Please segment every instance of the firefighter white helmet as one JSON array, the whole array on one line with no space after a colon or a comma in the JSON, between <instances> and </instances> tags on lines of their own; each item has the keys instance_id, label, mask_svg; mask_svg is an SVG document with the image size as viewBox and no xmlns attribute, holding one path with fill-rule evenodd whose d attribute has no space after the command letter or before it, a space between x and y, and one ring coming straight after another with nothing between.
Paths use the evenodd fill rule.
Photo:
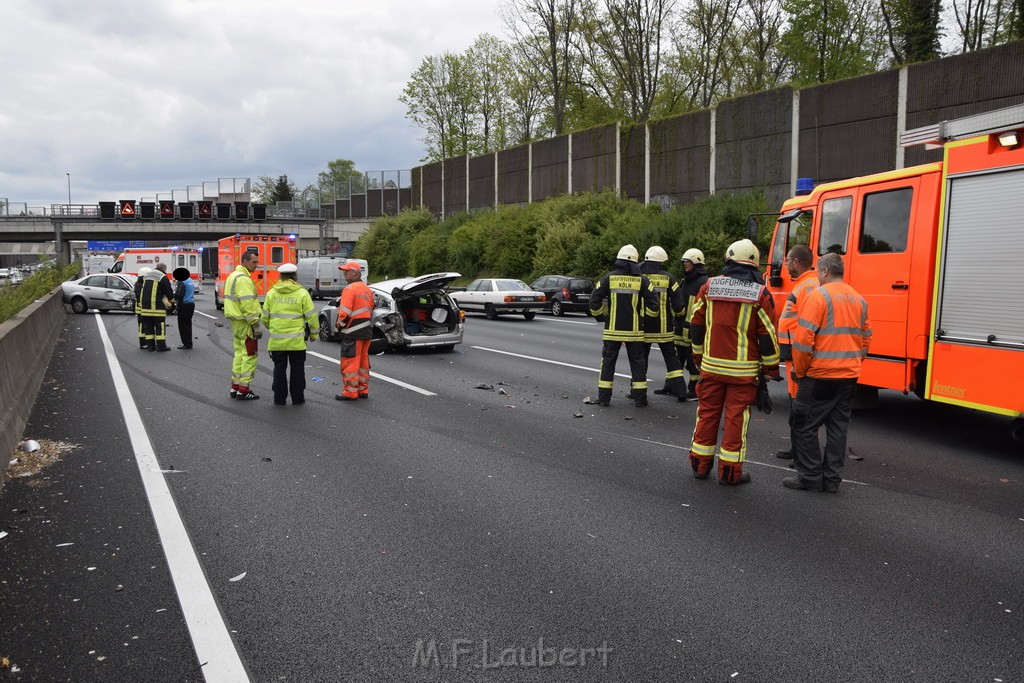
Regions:
<instances>
[{"instance_id":1,"label":"firefighter white helmet","mask_svg":"<svg viewBox=\"0 0 1024 683\"><path fill-rule=\"evenodd\" d=\"M668 260L668 255L662 247L658 246L652 246L647 251L645 255L645 261L664 262Z\"/></svg>"},{"instance_id":2,"label":"firefighter white helmet","mask_svg":"<svg viewBox=\"0 0 1024 683\"><path fill-rule=\"evenodd\" d=\"M757 267L759 262L759 251L750 239L744 239L733 243L728 248L725 254L725 259L740 263Z\"/></svg>"},{"instance_id":3,"label":"firefighter white helmet","mask_svg":"<svg viewBox=\"0 0 1024 683\"><path fill-rule=\"evenodd\" d=\"M141 267L138 272L138 276L139 278L143 278L147 275L152 272L152 269L148 267Z\"/></svg>"},{"instance_id":4,"label":"firefighter white helmet","mask_svg":"<svg viewBox=\"0 0 1024 683\"><path fill-rule=\"evenodd\" d=\"M686 251L681 258L680 260L689 261L695 264L705 264L705 257L700 249L692 248Z\"/></svg>"},{"instance_id":5,"label":"firefighter white helmet","mask_svg":"<svg viewBox=\"0 0 1024 683\"><path fill-rule=\"evenodd\" d=\"M634 263L638 262L639 254L636 248L632 244L627 244L620 249L616 258L629 261Z\"/></svg>"}]
</instances>

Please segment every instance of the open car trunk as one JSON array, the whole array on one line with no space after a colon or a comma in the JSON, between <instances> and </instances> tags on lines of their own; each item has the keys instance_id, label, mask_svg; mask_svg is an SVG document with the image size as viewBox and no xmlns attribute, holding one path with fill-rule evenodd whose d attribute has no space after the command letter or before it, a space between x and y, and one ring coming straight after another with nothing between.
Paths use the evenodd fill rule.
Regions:
<instances>
[{"instance_id":1,"label":"open car trunk","mask_svg":"<svg viewBox=\"0 0 1024 683\"><path fill-rule=\"evenodd\" d=\"M402 318L402 325L406 336L428 336L455 332L459 318L459 313L457 307L453 306L441 292L434 291L423 295L408 295L396 299L396 307Z\"/></svg>"}]
</instances>

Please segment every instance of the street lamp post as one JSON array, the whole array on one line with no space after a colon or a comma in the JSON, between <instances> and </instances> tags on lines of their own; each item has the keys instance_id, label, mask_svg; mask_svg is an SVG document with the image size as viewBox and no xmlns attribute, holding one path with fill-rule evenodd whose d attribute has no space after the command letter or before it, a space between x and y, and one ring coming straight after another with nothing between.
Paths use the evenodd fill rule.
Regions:
<instances>
[{"instance_id":1,"label":"street lamp post","mask_svg":"<svg viewBox=\"0 0 1024 683\"><path fill-rule=\"evenodd\" d=\"M66 172L68 187L68 212L70 215L71 197L71 191L70 172Z\"/></svg>"}]
</instances>

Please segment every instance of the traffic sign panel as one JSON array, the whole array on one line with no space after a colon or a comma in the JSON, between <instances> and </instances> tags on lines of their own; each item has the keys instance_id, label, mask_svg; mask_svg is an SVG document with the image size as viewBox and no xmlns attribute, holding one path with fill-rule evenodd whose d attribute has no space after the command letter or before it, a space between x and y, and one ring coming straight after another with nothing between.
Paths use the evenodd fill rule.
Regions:
<instances>
[{"instance_id":1,"label":"traffic sign panel","mask_svg":"<svg viewBox=\"0 0 1024 683\"><path fill-rule=\"evenodd\" d=\"M135 203L134 200L120 200L120 207L119 212L122 219L134 219L136 215Z\"/></svg>"},{"instance_id":2,"label":"traffic sign panel","mask_svg":"<svg viewBox=\"0 0 1024 683\"><path fill-rule=\"evenodd\" d=\"M174 201L162 201L160 204L160 219L174 219Z\"/></svg>"}]
</instances>

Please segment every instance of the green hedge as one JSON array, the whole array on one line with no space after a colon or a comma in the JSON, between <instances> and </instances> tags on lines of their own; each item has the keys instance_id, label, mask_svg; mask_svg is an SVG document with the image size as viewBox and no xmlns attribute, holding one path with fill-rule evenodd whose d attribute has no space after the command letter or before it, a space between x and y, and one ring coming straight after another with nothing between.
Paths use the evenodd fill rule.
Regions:
<instances>
[{"instance_id":1,"label":"green hedge","mask_svg":"<svg viewBox=\"0 0 1024 683\"><path fill-rule=\"evenodd\" d=\"M704 251L709 273L717 273L722 265L722 255L729 244L746 236L748 216L769 210L763 191L744 194L718 194L665 212L656 204L644 205L633 200L619 198L611 192L562 196L523 206L505 206L472 214L459 213L438 224L426 209L406 209L397 216L378 218L357 243L353 256L369 261L375 280L444 271L456 271L464 275L457 285L482 276L514 277L529 281L543 274L573 274L597 279L608 270L620 246L632 242L642 255L652 245L662 246L670 256L669 271L682 275L680 256L692 246ZM758 243L765 261L772 221L763 221Z\"/></svg>"},{"instance_id":2,"label":"green hedge","mask_svg":"<svg viewBox=\"0 0 1024 683\"><path fill-rule=\"evenodd\" d=\"M62 282L73 278L81 271L81 264L77 262L61 268L51 267L39 269L16 286L8 284L0 288L0 323L8 320L37 299L49 293Z\"/></svg>"}]
</instances>

